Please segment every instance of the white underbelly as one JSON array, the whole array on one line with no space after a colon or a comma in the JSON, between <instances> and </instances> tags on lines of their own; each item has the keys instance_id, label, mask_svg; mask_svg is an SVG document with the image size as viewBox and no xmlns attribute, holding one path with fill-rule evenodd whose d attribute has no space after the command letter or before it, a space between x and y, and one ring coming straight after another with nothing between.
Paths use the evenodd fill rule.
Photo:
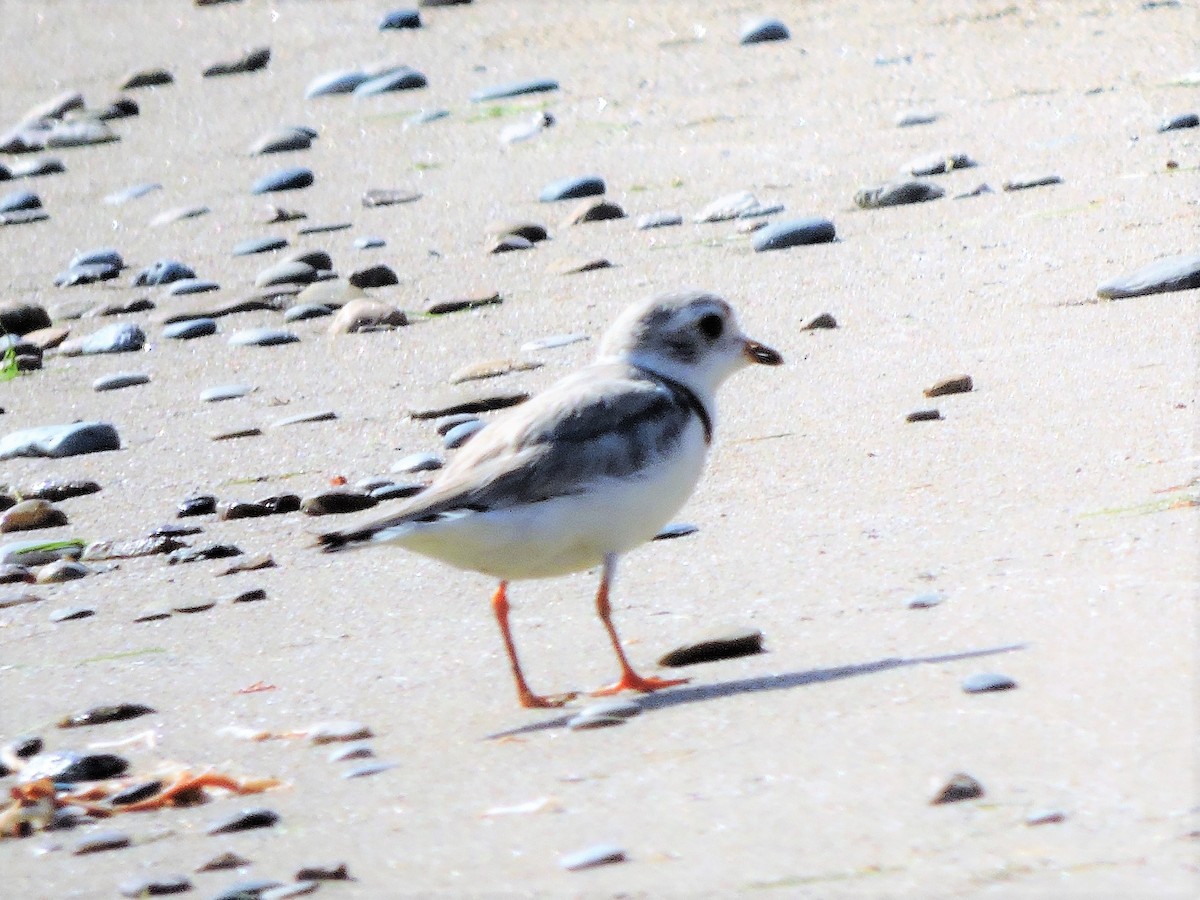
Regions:
<instances>
[{"instance_id":1,"label":"white underbelly","mask_svg":"<svg viewBox=\"0 0 1200 900\"><path fill-rule=\"evenodd\" d=\"M590 491L535 503L482 512L467 512L426 523L410 523L384 541L440 560L454 566L508 580L548 577L582 571L600 564L608 553L621 554L651 539L679 511L693 491L701 473L707 449L698 427L689 429L677 454L667 463L643 471L639 477L598 481Z\"/></svg>"}]
</instances>

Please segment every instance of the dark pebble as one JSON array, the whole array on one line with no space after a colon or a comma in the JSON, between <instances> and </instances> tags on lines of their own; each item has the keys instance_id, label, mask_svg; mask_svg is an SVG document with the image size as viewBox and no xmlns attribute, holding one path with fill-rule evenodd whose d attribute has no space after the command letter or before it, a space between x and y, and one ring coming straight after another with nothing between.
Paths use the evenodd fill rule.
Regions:
<instances>
[{"instance_id":1,"label":"dark pebble","mask_svg":"<svg viewBox=\"0 0 1200 900\"><path fill-rule=\"evenodd\" d=\"M114 279L119 276L120 268L111 264L102 262L91 263L73 264L66 270L55 276L54 284L59 287L68 287L86 285Z\"/></svg>"},{"instance_id":2,"label":"dark pebble","mask_svg":"<svg viewBox=\"0 0 1200 900\"><path fill-rule=\"evenodd\" d=\"M246 603L262 601L267 599L267 593L265 589L258 588L254 589L249 589L223 599L222 602L231 603Z\"/></svg>"},{"instance_id":3,"label":"dark pebble","mask_svg":"<svg viewBox=\"0 0 1200 900\"><path fill-rule=\"evenodd\" d=\"M236 74L252 73L266 68L270 61L271 53L269 47L258 47L246 51L239 57L233 60L217 62L206 67L202 73L202 77L215 77Z\"/></svg>"},{"instance_id":4,"label":"dark pebble","mask_svg":"<svg viewBox=\"0 0 1200 900\"><path fill-rule=\"evenodd\" d=\"M212 900L258 900L267 891L282 886L282 882L271 879L249 879L238 882L213 896Z\"/></svg>"},{"instance_id":5,"label":"dark pebble","mask_svg":"<svg viewBox=\"0 0 1200 900\"><path fill-rule=\"evenodd\" d=\"M941 380L923 391L924 395L931 398L935 397L969 392L973 391L973 381L970 375L961 375Z\"/></svg>"},{"instance_id":6,"label":"dark pebble","mask_svg":"<svg viewBox=\"0 0 1200 900\"><path fill-rule=\"evenodd\" d=\"M117 323L104 327L73 344L70 348L82 355L92 355L113 353L136 352L144 346L146 338L145 333L138 325L131 323ZM69 354L67 346L63 345L63 353Z\"/></svg>"},{"instance_id":7,"label":"dark pebble","mask_svg":"<svg viewBox=\"0 0 1200 900\"><path fill-rule=\"evenodd\" d=\"M418 483L393 483L373 489L369 492L370 496L381 502L386 500L401 499L414 496L425 489L425 485Z\"/></svg>"},{"instance_id":8,"label":"dark pebble","mask_svg":"<svg viewBox=\"0 0 1200 900\"><path fill-rule=\"evenodd\" d=\"M116 849L121 849L131 845L133 839L126 833L113 830L103 830L90 835L84 838L77 843L72 851L74 855L82 855Z\"/></svg>"},{"instance_id":9,"label":"dark pebble","mask_svg":"<svg viewBox=\"0 0 1200 900\"><path fill-rule=\"evenodd\" d=\"M110 796L108 802L115 806L126 805L136 803L158 794L162 789L163 783L157 780L153 780L135 784L122 789Z\"/></svg>"},{"instance_id":10,"label":"dark pebble","mask_svg":"<svg viewBox=\"0 0 1200 900\"><path fill-rule=\"evenodd\" d=\"M317 135L314 130L304 127L286 127L267 133L254 142L248 150L248 155L263 155L273 153L295 151L309 149Z\"/></svg>"},{"instance_id":11,"label":"dark pebble","mask_svg":"<svg viewBox=\"0 0 1200 900\"><path fill-rule=\"evenodd\" d=\"M369 76L360 70L343 70L319 76L310 81L305 91L305 99L313 99L317 97L350 93L359 85L368 80Z\"/></svg>"},{"instance_id":12,"label":"dark pebble","mask_svg":"<svg viewBox=\"0 0 1200 900\"><path fill-rule=\"evenodd\" d=\"M82 782L99 781L120 776L126 772L129 765L128 761L117 755L105 753L80 753L68 750L39 754L28 758L21 772L21 780L26 783L46 778L56 782L71 784Z\"/></svg>"},{"instance_id":13,"label":"dark pebble","mask_svg":"<svg viewBox=\"0 0 1200 900\"><path fill-rule=\"evenodd\" d=\"M268 808L249 808L210 823L205 830L206 834L211 835L225 834L272 826L276 824L280 818L277 813Z\"/></svg>"},{"instance_id":14,"label":"dark pebble","mask_svg":"<svg viewBox=\"0 0 1200 900\"><path fill-rule=\"evenodd\" d=\"M659 665L669 667L678 667L763 653L763 637L760 630L744 630L714 636L676 648L666 654L658 661Z\"/></svg>"},{"instance_id":15,"label":"dark pebble","mask_svg":"<svg viewBox=\"0 0 1200 900\"><path fill-rule=\"evenodd\" d=\"M626 218L626 213L621 206L613 202L605 200L596 201L584 199L571 210L564 218L561 223L563 227L591 222Z\"/></svg>"},{"instance_id":16,"label":"dark pebble","mask_svg":"<svg viewBox=\"0 0 1200 900\"><path fill-rule=\"evenodd\" d=\"M1037 187L1054 185L1062 183L1063 179L1059 176L1054 174L1043 176L1022 177L1003 182L1002 189L1007 192L1018 191Z\"/></svg>"},{"instance_id":17,"label":"dark pebble","mask_svg":"<svg viewBox=\"0 0 1200 900\"><path fill-rule=\"evenodd\" d=\"M150 376L144 373L116 373L98 378L92 383L93 391L102 392L121 389L133 386L148 384L151 380Z\"/></svg>"},{"instance_id":18,"label":"dark pebble","mask_svg":"<svg viewBox=\"0 0 1200 900\"><path fill-rule=\"evenodd\" d=\"M167 561L171 565L206 560L227 558L242 555L243 551L234 545L222 544L216 544L201 548L187 548L176 551L169 555Z\"/></svg>"},{"instance_id":19,"label":"dark pebble","mask_svg":"<svg viewBox=\"0 0 1200 900\"><path fill-rule=\"evenodd\" d=\"M458 449L487 424L483 420L474 419L455 426L446 433L443 438L443 445L447 450Z\"/></svg>"},{"instance_id":20,"label":"dark pebble","mask_svg":"<svg viewBox=\"0 0 1200 900\"><path fill-rule=\"evenodd\" d=\"M0 213L7 213L25 210L34 210L42 208L42 202L37 194L27 191L14 191L0 198Z\"/></svg>"},{"instance_id":21,"label":"dark pebble","mask_svg":"<svg viewBox=\"0 0 1200 900\"><path fill-rule=\"evenodd\" d=\"M430 302L425 306L425 312L431 315L441 315L503 303L502 298L498 292L490 291L481 291L477 295Z\"/></svg>"},{"instance_id":22,"label":"dark pebble","mask_svg":"<svg viewBox=\"0 0 1200 900\"><path fill-rule=\"evenodd\" d=\"M239 501L223 502L218 508L218 518L224 521L250 518L265 517L272 514L271 510L259 503Z\"/></svg>"},{"instance_id":23,"label":"dark pebble","mask_svg":"<svg viewBox=\"0 0 1200 900\"><path fill-rule=\"evenodd\" d=\"M378 26L379 30L400 29L413 29L421 27L421 22L419 11L415 9L398 9L386 13L382 18Z\"/></svg>"},{"instance_id":24,"label":"dark pebble","mask_svg":"<svg viewBox=\"0 0 1200 900\"><path fill-rule=\"evenodd\" d=\"M318 889L319 883L315 881L299 881L289 884L283 884L265 891L258 895L259 900L284 900L313 893Z\"/></svg>"},{"instance_id":25,"label":"dark pebble","mask_svg":"<svg viewBox=\"0 0 1200 900\"><path fill-rule=\"evenodd\" d=\"M947 804L980 797L985 793L983 787L976 779L965 773L957 773L942 787L931 801L931 805Z\"/></svg>"},{"instance_id":26,"label":"dark pebble","mask_svg":"<svg viewBox=\"0 0 1200 900\"><path fill-rule=\"evenodd\" d=\"M375 236L360 236L354 240L353 245L355 248L361 250L382 248L386 246L386 241L382 238Z\"/></svg>"},{"instance_id":27,"label":"dark pebble","mask_svg":"<svg viewBox=\"0 0 1200 900\"><path fill-rule=\"evenodd\" d=\"M739 39L739 44L746 45L759 43L789 40L791 36L790 31L784 23L774 18L760 18L747 23L742 29Z\"/></svg>"},{"instance_id":28,"label":"dark pebble","mask_svg":"<svg viewBox=\"0 0 1200 900\"><path fill-rule=\"evenodd\" d=\"M897 127L911 127L935 123L940 117L939 113L920 111L907 111L897 115L895 123Z\"/></svg>"},{"instance_id":29,"label":"dark pebble","mask_svg":"<svg viewBox=\"0 0 1200 900\"><path fill-rule=\"evenodd\" d=\"M284 321L288 323L329 316L333 314L333 309L327 305L307 303L290 307L284 315Z\"/></svg>"},{"instance_id":30,"label":"dark pebble","mask_svg":"<svg viewBox=\"0 0 1200 900\"><path fill-rule=\"evenodd\" d=\"M605 844L598 845L563 856L559 861L560 866L569 871L576 871L591 868L602 865L627 861L627 855L624 849L614 845Z\"/></svg>"},{"instance_id":31,"label":"dark pebble","mask_svg":"<svg viewBox=\"0 0 1200 900\"><path fill-rule=\"evenodd\" d=\"M647 230L681 225L683 221L682 215L671 212L661 211L640 216L637 220L636 225L637 230Z\"/></svg>"},{"instance_id":32,"label":"dark pebble","mask_svg":"<svg viewBox=\"0 0 1200 900\"><path fill-rule=\"evenodd\" d=\"M177 604L171 607L172 612L183 614L194 614L209 611L215 607L217 601L203 600L198 601L185 601Z\"/></svg>"},{"instance_id":33,"label":"dark pebble","mask_svg":"<svg viewBox=\"0 0 1200 900\"><path fill-rule=\"evenodd\" d=\"M769 225L757 231L752 239L752 245L756 253L802 245L831 242L836 238L835 227L830 220L814 217L779 222Z\"/></svg>"},{"instance_id":34,"label":"dark pebble","mask_svg":"<svg viewBox=\"0 0 1200 900\"><path fill-rule=\"evenodd\" d=\"M822 313L810 320L801 330L810 330L833 329L838 328L838 323L832 314L828 313Z\"/></svg>"},{"instance_id":35,"label":"dark pebble","mask_svg":"<svg viewBox=\"0 0 1200 900\"><path fill-rule=\"evenodd\" d=\"M906 416L906 422L911 422L934 421L941 420L942 417L939 410L935 409L926 409L912 412Z\"/></svg>"},{"instance_id":36,"label":"dark pebble","mask_svg":"<svg viewBox=\"0 0 1200 900\"><path fill-rule=\"evenodd\" d=\"M1174 116L1166 120L1159 125L1157 130L1161 133L1170 131L1200 127L1200 115L1193 113L1187 113Z\"/></svg>"},{"instance_id":37,"label":"dark pebble","mask_svg":"<svg viewBox=\"0 0 1200 900\"><path fill-rule=\"evenodd\" d=\"M947 173L952 170L975 167L976 163L966 154L959 152L935 153L915 159L905 165L905 171L918 178Z\"/></svg>"},{"instance_id":38,"label":"dark pebble","mask_svg":"<svg viewBox=\"0 0 1200 900\"><path fill-rule=\"evenodd\" d=\"M1060 823L1066 820L1066 815L1063 811L1054 809L1036 811L1028 815L1025 820L1026 825L1031 826Z\"/></svg>"},{"instance_id":39,"label":"dark pebble","mask_svg":"<svg viewBox=\"0 0 1200 900\"><path fill-rule=\"evenodd\" d=\"M53 611L49 617L50 621L56 623L87 618L95 615L95 610L87 607L67 607Z\"/></svg>"},{"instance_id":40,"label":"dark pebble","mask_svg":"<svg viewBox=\"0 0 1200 900\"><path fill-rule=\"evenodd\" d=\"M357 270L348 276L349 283L357 287L365 289L391 286L399 283L399 279L393 269L383 263Z\"/></svg>"},{"instance_id":41,"label":"dark pebble","mask_svg":"<svg viewBox=\"0 0 1200 900\"><path fill-rule=\"evenodd\" d=\"M294 878L299 881L350 880L347 863L343 862L329 863L308 864L303 866L296 872Z\"/></svg>"},{"instance_id":42,"label":"dark pebble","mask_svg":"<svg viewBox=\"0 0 1200 900\"><path fill-rule=\"evenodd\" d=\"M153 708L137 703L121 703L94 707L79 713L73 714L64 718L57 723L58 727L63 728L83 727L128 720L157 712Z\"/></svg>"},{"instance_id":43,"label":"dark pebble","mask_svg":"<svg viewBox=\"0 0 1200 900\"><path fill-rule=\"evenodd\" d=\"M217 330L217 322L211 318L193 318L170 323L163 328L162 334L164 338L182 340L188 340L213 335Z\"/></svg>"},{"instance_id":44,"label":"dark pebble","mask_svg":"<svg viewBox=\"0 0 1200 900\"><path fill-rule=\"evenodd\" d=\"M854 195L854 201L861 209L874 209L925 202L941 198L945 193L944 189L933 183L915 180L885 184L878 187L862 189Z\"/></svg>"},{"instance_id":45,"label":"dark pebble","mask_svg":"<svg viewBox=\"0 0 1200 900\"><path fill-rule=\"evenodd\" d=\"M352 93L355 97L371 96L398 91L416 89L426 87L428 83L426 76L422 73L407 66L400 66L373 77L355 87Z\"/></svg>"},{"instance_id":46,"label":"dark pebble","mask_svg":"<svg viewBox=\"0 0 1200 900\"><path fill-rule=\"evenodd\" d=\"M355 226L353 222L345 221L332 223L308 225L297 229L297 235L307 235L329 233L347 230Z\"/></svg>"},{"instance_id":47,"label":"dark pebble","mask_svg":"<svg viewBox=\"0 0 1200 900\"><path fill-rule=\"evenodd\" d=\"M421 199L421 194L413 191L398 189L370 189L363 194L362 205L367 208L371 208L405 204Z\"/></svg>"},{"instance_id":48,"label":"dark pebble","mask_svg":"<svg viewBox=\"0 0 1200 900\"><path fill-rule=\"evenodd\" d=\"M375 756L374 751L366 741L360 741L340 746L331 750L327 758L330 763L338 763L358 759L369 759Z\"/></svg>"},{"instance_id":49,"label":"dark pebble","mask_svg":"<svg viewBox=\"0 0 1200 900\"><path fill-rule=\"evenodd\" d=\"M299 511L301 507L301 498L295 494L273 495L258 501L259 505L265 508L272 514L284 514Z\"/></svg>"},{"instance_id":50,"label":"dark pebble","mask_svg":"<svg viewBox=\"0 0 1200 900\"><path fill-rule=\"evenodd\" d=\"M117 890L122 896L130 898L137 898L168 895L187 892L192 889L192 883L186 876L177 874L170 875L138 877L121 882Z\"/></svg>"},{"instance_id":51,"label":"dark pebble","mask_svg":"<svg viewBox=\"0 0 1200 900\"><path fill-rule=\"evenodd\" d=\"M256 195L267 193L300 189L311 186L314 182L314 177L311 170L300 167L294 167L280 170L262 177L255 181L249 192Z\"/></svg>"},{"instance_id":52,"label":"dark pebble","mask_svg":"<svg viewBox=\"0 0 1200 900\"><path fill-rule=\"evenodd\" d=\"M196 277L195 271L187 265L172 259L160 259L138 272L133 281L133 286L151 286L164 285L177 281Z\"/></svg>"},{"instance_id":53,"label":"dark pebble","mask_svg":"<svg viewBox=\"0 0 1200 900\"><path fill-rule=\"evenodd\" d=\"M1129 273L1101 284L1096 290L1097 296L1107 299L1118 299L1200 288L1200 254L1189 254L1162 259Z\"/></svg>"},{"instance_id":54,"label":"dark pebble","mask_svg":"<svg viewBox=\"0 0 1200 900\"><path fill-rule=\"evenodd\" d=\"M339 490L335 489L305 499L300 507L304 513L313 516L345 514L361 511L377 505L377 499L363 492L343 489Z\"/></svg>"},{"instance_id":55,"label":"dark pebble","mask_svg":"<svg viewBox=\"0 0 1200 900\"><path fill-rule=\"evenodd\" d=\"M686 536L698 532L699 528L695 525L690 523L671 523L666 526L655 535L653 539L657 541L670 540Z\"/></svg>"},{"instance_id":56,"label":"dark pebble","mask_svg":"<svg viewBox=\"0 0 1200 900\"><path fill-rule=\"evenodd\" d=\"M603 179L597 176L579 176L565 178L554 182L544 187L539 195L539 201L544 203L602 195L606 192L606 185Z\"/></svg>"},{"instance_id":57,"label":"dark pebble","mask_svg":"<svg viewBox=\"0 0 1200 900\"><path fill-rule=\"evenodd\" d=\"M244 240L235 245L232 251L232 256L241 256L258 254L284 248L289 245L288 239L282 237L264 236Z\"/></svg>"},{"instance_id":58,"label":"dark pebble","mask_svg":"<svg viewBox=\"0 0 1200 900\"><path fill-rule=\"evenodd\" d=\"M12 164L9 170L13 179L32 177L41 177L52 174L58 174L67 172L65 164L59 159L54 157L40 157L33 159L17 161Z\"/></svg>"},{"instance_id":59,"label":"dark pebble","mask_svg":"<svg viewBox=\"0 0 1200 900\"><path fill-rule=\"evenodd\" d=\"M24 210L10 213L4 213L0 214L0 225L10 225L29 224L46 220L50 217L43 210Z\"/></svg>"},{"instance_id":60,"label":"dark pebble","mask_svg":"<svg viewBox=\"0 0 1200 900\"><path fill-rule=\"evenodd\" d=\"M198 872L219 871L240 868L251 865L253 861L230 851L226 851L215 856L200 864L194 871Z\"/></svg>"},{"instance_id":61,"label":"dark pebble","mask_svg":"<svg viewBox=\"0 0 1200 900\"><path fill-rule=\"evenodd\" d=\"M559 90L560 86L558 81L551 79L534 79L506 83L475 91L469 96L472 102L486 102L537 93L554 91Z\"/></svg>"},{"instance_id":62,"label":"dark pebble","mask_svg":"<svg viewBox=\"0 0 1200 900\"><path fill-rule=\"evenodd\" d=\"M203 495L188 498L181 502L177 508L177 517L181 518L211 514L216 512L217 499L210 495Z\"/></svg>"},{"instance_id":63,"label":"dark pebble","mask_svg":"<svg viewBox=\"0 0 1200 900\"><path fill-rule=\"evenodd\" d=\"M352 767L345 770L342 774L343 779L353 779L372 776L396 768L398 764L379 760L372 760Z\"/></svg>"},{"instance_id":64,"label":"dark pebble","mask_svg":"<svg viewBox=\"0 0 1200 900\"><path fill-rule=\"evenodd\" d=\"M120 90L128 90L145 87L152 87L172 84L174 80L173 76L168 70L161 68L137 70L127 75L119 87Z\"/></svg>"},{"instance_id":65,"label":"dark pebble","mask_svg":"<svg viewBox=\"0 0 1200 900\"><path fill-rule=\"evenodd\" d=\"M445 402L437 402L413 409L410 414L413 419L420 420L435 419L459 413L480 413L494 411L518 405L529 398L528 392L517 391L509 393L496 393L475 397L466 397Z\"/></svg>"},{"instance_id":66,"label":"dark pebble","mask_svg":"<svg viewBox=\"0 0 1200 900\"><path fill-rule=\"evenodd\" d=\"M255 328L239 331L230 336L228 342L230 346L250 346L267 347L276 346L298 342L300 338L296 335L286 330L265 327L263 328Z\"/></svg>"},{"instance_id":67,"label":"dark pebble","mask_svg":"<svg viewBox=\"0 0 1200 900\"><path fill-rule=\"evenodd\" d=\"M408 117L405 121L405 126L425 124L449 117L451 112L443 107L438 109L424 110L418 112Z\"/></svg>"},{"instance_id":68,"label":"dark pebble","mask_svg":"<svg viewBox=\"0 0 1200 900\"><path fill-rule=\"evenodd\" d=\"M968 694L1003 691L1016 688L1017 684L1011 677L997 673L977 673L966 678L962 683L962 690Z\"/></svg>"},{"instance_id":69,"label":"dark pebble","mask_svg":"<svg viewBox=\"0 0 1200 900\"><path fill-rule=\"evenodd\" d=\"M490 254L500 254L517 251L534 249L534 243L525 237L510 234L496 237L486 247L486 252Z\"/></svg>"},{"instance_id":70,"label":"dark pebble","mask_svg":"<svg viewBox=\"0 0 1200 900\"><path fill-rule=\"evenodd\" d=\"M420 472L435 471L442 468L444 464L443 460L436 454L429 452L416 452L401 458L391 468L391 472L403 474L414 474Z\"/></svg>"}]
</instances>

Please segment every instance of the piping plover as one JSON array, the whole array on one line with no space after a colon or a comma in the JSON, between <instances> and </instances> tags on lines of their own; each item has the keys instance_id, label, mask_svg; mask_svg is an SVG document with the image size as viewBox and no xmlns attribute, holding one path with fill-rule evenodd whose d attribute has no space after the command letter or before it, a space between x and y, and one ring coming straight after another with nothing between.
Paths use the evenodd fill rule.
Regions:
<instances>
[{"instance_id":1,"label":"piping plover","mask_svg":"<svg viewBox=\"0 0 1200 900\"><path fill-rule=\"evenodd\" d=\"M491 600L523 707L558 707L576 695L538 696L530 690L522 672L508 622L508 581L548 577L602 567L595 604L622 669L619 681L594 693L602 696L628 689L649 692L687 681L638 676L629 663L611 619L609 593L619 555L651 539L683 505L697 484L713 434L716 389L727 377L747 364L779 365L780 353L743 335L730 304L713 294L691 290L659 295L627 309L603 336L596 361L522 404L504 412L473 436L430 486L387 517L319 536L320 545L331 551L350 546L392 544L501 580Z\"/></svg>"}]
</instances>

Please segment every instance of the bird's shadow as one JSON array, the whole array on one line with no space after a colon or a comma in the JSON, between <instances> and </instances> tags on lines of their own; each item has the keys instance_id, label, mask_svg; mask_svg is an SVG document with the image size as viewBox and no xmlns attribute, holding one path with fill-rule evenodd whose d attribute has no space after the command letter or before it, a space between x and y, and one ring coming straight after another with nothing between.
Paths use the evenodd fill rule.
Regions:
<instances>
[{"instance_id":1,"label":"bird's shadow","mask_svg":"<svg viewBox=\"0 0 1200 900\"><path fill-rule=\"evenodd\" d=\"M831 668L789 672L708 684L682 687L639 697L636 701L644 713L692 703L708 701L736 695L790 689L853 677L872 674L909 666L952 662L1026 649L1027 644L1021 643L933 656L905 658L892 658ZM512 728L485 736L487 740L510 737L566 727L578 711L573 711L553 718Z\"/></svg>"}]
</instances>

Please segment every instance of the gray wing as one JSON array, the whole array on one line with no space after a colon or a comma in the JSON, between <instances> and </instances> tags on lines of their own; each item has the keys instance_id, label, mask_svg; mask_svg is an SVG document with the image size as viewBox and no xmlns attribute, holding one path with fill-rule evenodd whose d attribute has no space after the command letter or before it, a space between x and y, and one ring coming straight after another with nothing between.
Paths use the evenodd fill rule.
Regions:
<instances>
[{"instance_id":1,"label":"gray wing","mask_svg":"<svg viewBox=\"0 0 1200 900\"><path fill-rule=\"evenodd\" d=\"M319 543L328 551L368 539L380 531L462 510L487 511L584 492L601 479L633 477L681 439L697 414L672 390L626 366L594 366L564 380L492 421L466 444L439 478L426 490L389 515L352 528L319 536Z\"/></svg>"}]
</instances>

